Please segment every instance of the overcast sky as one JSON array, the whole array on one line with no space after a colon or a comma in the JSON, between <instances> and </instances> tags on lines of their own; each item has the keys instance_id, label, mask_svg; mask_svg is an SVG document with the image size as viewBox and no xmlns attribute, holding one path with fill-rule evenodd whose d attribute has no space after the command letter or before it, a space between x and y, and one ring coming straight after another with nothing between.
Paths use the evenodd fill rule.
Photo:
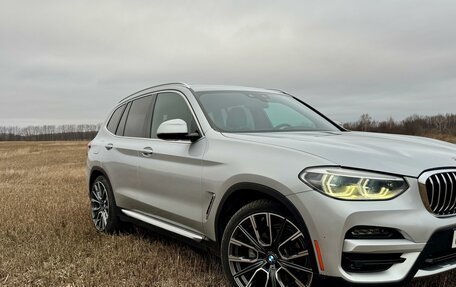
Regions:
<instances>
[{"instance_id":1,"label":"overcast sky","mask_svg":"<svg viewBox=\"0 0 456 287\"><path fill-rule=\"evenodd\" d=\"M126 1L0 0L0 125L56 124L63 123L96 123L102 121L115 103L128 94L155 84L171 81L205 84L231 84L282 89L299 96L335 120L344 121L357 120L362 113L368 113L377 119L385 119L390 116L400 119L412 114L456 113L456 0L443 0L319 1Z\"/></svg>"}]
</instances>

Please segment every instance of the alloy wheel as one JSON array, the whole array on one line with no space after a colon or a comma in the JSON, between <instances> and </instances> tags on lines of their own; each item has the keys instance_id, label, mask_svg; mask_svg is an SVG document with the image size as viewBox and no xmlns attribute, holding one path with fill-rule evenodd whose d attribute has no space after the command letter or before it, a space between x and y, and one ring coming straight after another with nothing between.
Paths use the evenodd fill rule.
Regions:
<instances>
[{"instance_id":1,"label":"alloy wheel","mask_svg":"<svg viewBox=\"0 0 456 287\"><path fill-rule=\"evenodd\" d=\"M241 221L236 227L231 235L228 248L228 264L234 280L239 287L261 286L270 287L291 287L295 286L304 287L311 286L313 275L309 251L309 247L303 234L296 225L285 217L274 213L266 212L261 212L250 215Z\"/></svg>"},{"instance_id":2,"label":"alloy wheel","mask_svg":"<svg viewBox=\"0 0 456 287\"><path fill-rule=\"evenodd\" d=\"M92 219L95 226L97 230L101 231L105 231L106 227L108 223L109 215L109 205L108 192L105 185L100 181L96 181L93 185L91 191L91 203Z\"/></svg>"}]
</instances>

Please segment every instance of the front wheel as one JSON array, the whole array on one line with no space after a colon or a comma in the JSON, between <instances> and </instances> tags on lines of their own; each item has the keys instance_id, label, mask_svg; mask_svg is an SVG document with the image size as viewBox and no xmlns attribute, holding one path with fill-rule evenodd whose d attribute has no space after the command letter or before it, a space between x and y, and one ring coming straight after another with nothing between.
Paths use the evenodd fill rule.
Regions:
<instances>
[{"instance_id":1,"label":"front wheel","mask_svg":"<svg viewBox=\"0 0 456 287\"><path fill-rule=\"evenodd\" d=\"M295 286L304 287L311 286L314 275L313 262L310 239L306 237L293 218L280 206L270 201L260 200L248 204L241 208L230 220L222 238L222 262L225 273L233 286L244 287L256 286L273 287L291 287Z\"/></svg>"}]
</instances>

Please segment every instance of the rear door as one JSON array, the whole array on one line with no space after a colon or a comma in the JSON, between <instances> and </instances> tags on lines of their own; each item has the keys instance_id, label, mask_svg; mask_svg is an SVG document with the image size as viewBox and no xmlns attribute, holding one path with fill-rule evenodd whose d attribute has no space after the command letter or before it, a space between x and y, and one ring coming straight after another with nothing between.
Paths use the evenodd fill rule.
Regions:
<instances>
[{"instance_id":1,"label":"rear door","mask_svg":"<svg viewBox=\"0 0 456 287\"><path fill-rule=\"evenodd\" d=\"M149 124L152 111L152 106L155 99L155 95L148 95L134 100L125 105L125 108L114 132L114 128L108 129L112 133L105 144L104 159L105 169L108 175L112 185L116 202L119 207L126 208L131 208L136 200L136 195L139 189L138 161L143 147L143 141L146 136L146 131L151 128Z\"/></svg>"},{"instance_id":2,"label":"rear door","mask_svg":"<svg viewBox=\"0 0 456 287\"><path fill-rule=\"evenodd\" d=\"M202 232L203 197L201 178L202 168L202 158L205 148L206 141L204 137L193 143L187 140L164 140L157 138L157 130L160 124L170 119L181 119L186 122L190 132L200 131L195 117L187 100L183 94L176 92L158 93L155 103L150 130L150 139L144 141L143 149L150 150L152 154L142 154L139 160L139 174L141 189L141 200L147 204L147 213L171 223Z\"/></svg>"}]
</instances>

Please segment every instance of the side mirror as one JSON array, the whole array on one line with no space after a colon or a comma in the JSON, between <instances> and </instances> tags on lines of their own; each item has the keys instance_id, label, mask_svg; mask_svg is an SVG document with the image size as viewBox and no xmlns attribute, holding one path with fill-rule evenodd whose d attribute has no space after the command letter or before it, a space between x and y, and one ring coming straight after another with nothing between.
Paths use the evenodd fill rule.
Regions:
<instances>
[{"instance_id":1,"label":"side mirror","mask_svg":"<svg viewBox=\"0 0 456 287\"><path fill-rule=\"evenodd\" d=\"M200 138L200 136L198 132L193 133L189 133L188 130L187 124L184 120L180 119L172 119L161 123L157 130L157 137L161 139L170 140L189 140L193 142Z\"/></svg>"}]
</instances>

